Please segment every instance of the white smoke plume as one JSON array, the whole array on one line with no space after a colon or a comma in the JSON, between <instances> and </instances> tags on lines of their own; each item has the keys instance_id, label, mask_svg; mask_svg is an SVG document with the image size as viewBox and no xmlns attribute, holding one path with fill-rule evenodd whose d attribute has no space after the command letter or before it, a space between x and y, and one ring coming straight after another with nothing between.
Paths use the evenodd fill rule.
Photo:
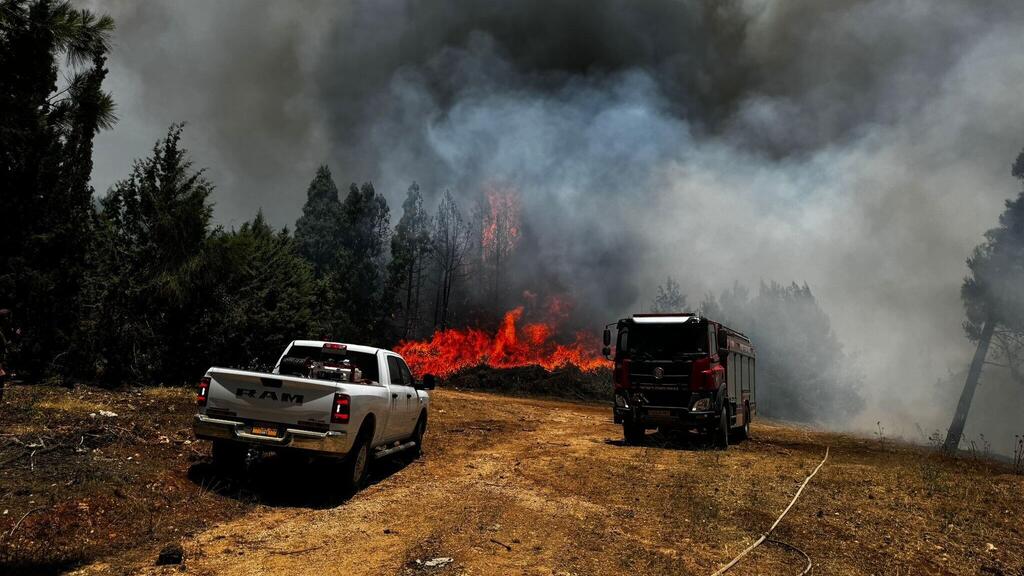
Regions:
<instances>
[{"instance_id":1,"label":"white smoke plume","mask_svg":"<svg viewBox=\"0 0 1024 576\"><path fill-rule=\"evenodd\" d=\"M965 259L1017 188L1008 166L1024 145L1024 5L1006 0L959 3L864 1L724 2L528 1L511 4L480 1L451 3L406 1L305 4L174 2L97 2L93 8L113 14L118 24L109 84L119 105L120 125L97 139L95 186L102 192L174 121L190 121L186 136L194 156L217 185L218 218L229 225L250 218L260 206L277 226L294 223L316 164L329 163L340 182L372 180L396 209L408 184L415 179L433 200L448 187L468 206L489 185L519 190L527 229L516 274L567 288L595 327L643 307L667 273L677 277L693 303L738 281L755 288L760 280L808 282L864 375L867 407L855 421L833 424L867 430L881 420L888 430L911 439L948 425L963 369L972 350L961 329L963 312L959 297ZM986 369L967 435L985 433L997 450L1007 451L1024 391L1000 383L998 369Z\"/></svg>"}]
</instances>

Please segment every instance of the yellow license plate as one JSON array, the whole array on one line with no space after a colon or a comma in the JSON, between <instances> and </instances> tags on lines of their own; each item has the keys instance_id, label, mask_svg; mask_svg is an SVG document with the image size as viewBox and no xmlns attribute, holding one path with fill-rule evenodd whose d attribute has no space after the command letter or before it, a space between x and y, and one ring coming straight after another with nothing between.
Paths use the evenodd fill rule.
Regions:
<instances>
[{"instance_id":1,"label":"yellow license plate","mask_svg":"<svg viewBox=\"0 0 1024 576\"><path fill-rule=\"evenodd\" d=\"M652 417L671 417L671 411L667 410L661 410L655 409L648 411L648 415Z\"/></svg>"},{"instance_id":2,"label":"yellow license plate","mask_svg":"<svg viewBox=\"0 0 1024 576\"><path fill-rule=\"evenodd\" d=\"M254 425L251 430L252 434L274 437L278 437L278 429L275 427L264 426L260 426Z\"/></svg>"}]
</instances>

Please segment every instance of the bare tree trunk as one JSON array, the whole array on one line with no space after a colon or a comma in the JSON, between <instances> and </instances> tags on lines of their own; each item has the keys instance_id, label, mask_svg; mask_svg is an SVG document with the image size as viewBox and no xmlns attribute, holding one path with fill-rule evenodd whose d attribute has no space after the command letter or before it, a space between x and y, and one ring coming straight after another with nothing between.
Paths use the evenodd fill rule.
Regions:
<instances>
[{"instance_id":1,"label":"bare tree trunk","mask_svg":"<svg viewBox=\"0 0 1024 576\"><path fill-rule=\"evenodd\" d=\"M422 255L417 260L415 276L415 280L416 284L413 299L413 309L414 311L412 323L412 333L415 338L419 338L421 306L421 288L423 281L423 272Z\"/></svg>"},{"instance_id":2,"label":"bare tree trunk","mask_svg":"<svg viewBox=\"0 0 1024 576\"><path fill-rule=\"evenodd\" d=\"M443 276L439 274L436 287L435 299L433 317L433 328L435 332L440 324L441 296L443 287Z\"/></svg>"},{"instance_id":3,"label":"bare tree trunk","mask_svg":"<svg viewBox=\"0 0 1024 576\"><path fill-rule=\"evenodd\" d=\"M977 348L969 368L964 387L944 444L945 451L953 452L958 448L963 432L973 396L979 380L985 358L989 347L996 323L990 319L985 322L979 340Z\"/></svg>"},{"instance_id":4,"label":"bare tree trunk","mask_svg":"<svg viewBox=\"0 0 1024 576\"><path fill-rule=\"evenodd\" d=\"M442 329L448 329L448 322L450 302L450 298L452 287L454 280L454 272L450 271L446 273L445 278L442 306Z\"/></svg>"}]
</instances>

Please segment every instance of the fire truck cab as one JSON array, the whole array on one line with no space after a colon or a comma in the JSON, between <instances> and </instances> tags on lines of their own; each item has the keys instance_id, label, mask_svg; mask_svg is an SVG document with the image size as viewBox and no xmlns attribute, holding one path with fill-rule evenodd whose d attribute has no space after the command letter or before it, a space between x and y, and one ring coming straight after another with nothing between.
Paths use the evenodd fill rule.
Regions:
<instances>
[{"instance_id":1,"label":"fire truck cab","mask_svg":"<svg viewBox=\"0 0 1024 576\"><path fill-rule=\"evenodd\" d=\"M748 436L750 423L756 412L756 353L751 341L746 336L719 323L692 313L636 314L613 323L617 329L613 359L614 421L622 424L626 444L642 444L647 429L697 429L709 435L718 448L727 449L730 439ZM610 323L604 330L604 355L612 358Z\"/></svg>"}]
</instances>

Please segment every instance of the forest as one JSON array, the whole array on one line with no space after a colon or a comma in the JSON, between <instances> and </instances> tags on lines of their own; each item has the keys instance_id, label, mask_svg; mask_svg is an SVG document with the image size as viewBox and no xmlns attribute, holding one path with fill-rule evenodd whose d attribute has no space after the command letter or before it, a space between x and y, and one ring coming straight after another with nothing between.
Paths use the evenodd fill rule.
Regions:
<instances>
[{"instance_id":1,"label":"forest","mask_svg":"<svg viewBox=\"0 0 1024 576\"><path fill-rule=\"evenodd\" d=\"M437 331L470 327L494 330L506 312L541 295L550 309L553 295L572 294L572 286L539 286L511 264L531 257L523 245L532 224L521 219L519 190L496 188L455 195L449 190L424 190L411 181L399 209L392 210L382 192L353 174L338 179L325 164L308 181L302 213L292 227L274 228L256 206L250 221L227 229L217 221L213 199L216 185L182 143L190 126L174 123L112 188L97 192L90 183L94 137L102 130L116 130L116 96L103 88L114 20L60 1L3 0L0 10L0 118L0 332L4 369L26 382L95 383L107 386L191 384L211 364L252 367L273 362L284 343L302 336L387 346L428 338ZM739 284L689 307L670 268L665 285L639 288L652 310L695 309L748 332L760 346L766 409L770 414L805 421L851 417L863 408L861 372L833 331L828 317L807 285L764 280L755 294ZM1024 310L1020 291L1024 261L1024 199L1017 197L972 256L963 289L966 336L984 346L984 353L1019 380L1024 360ZM596 330L610 318L573 318L560 331ZM1024 180L1024 154L1012 168L1012 176Z\"/></svg>"}]
</instances>

